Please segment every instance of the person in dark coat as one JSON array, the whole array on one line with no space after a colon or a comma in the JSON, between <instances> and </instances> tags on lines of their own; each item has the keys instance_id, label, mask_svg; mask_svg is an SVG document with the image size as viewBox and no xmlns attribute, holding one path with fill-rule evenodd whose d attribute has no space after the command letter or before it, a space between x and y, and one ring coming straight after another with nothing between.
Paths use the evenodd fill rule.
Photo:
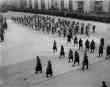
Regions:
<instances>
[{"instance_id":1,"label":"person in dark coat","mask_svg":"<svg viewBox=\"0 0 110 87\"><path fill-rule=\"evenodd\" d=\"M85 47L87 51L89 51L90 45L90 43L88 39L85 41Z\"/></svg>"},{"instance_id":2,"label":"person in dark coat","mask_svg":"<svg viewBox=\"0 0 110 87\"><path fill-rule=\"evenodd\" d=\"M87 52L84 53L84 58L82 64L82 69L84 72L85 69L85 65L87 70L88 69L88 65L89 63L88 59Z\"/></svg>"},{"instance_id":3,"label":"person in dark coat","mask_svg":"<svg viewBox=\"0 0 110 87\"><path fill-rule=\"evenodd\" d=\"M1 42L5 41L4 40L4 34L0 29L0 34Z\"/></svg>"},{"instance_id":4,"label":"person in dark coat","mask_svg":"<svg viewBox=\"0 0 110 87\"><path fill-rule=\"evenodd\" d=\"M38 72L42 73L42 66L41 61L38 55L36 58L37 62L36 63L35 73L37 74Z\"/></svg>"},{"instance_id":5,"label":"person in dark coat","mask_svg":"<svg viewBox=\"0 0 110 87\"><path fill-rule=\"evenodd\" d=\"M7 24L6 21L3 25L4 30L7 30Z\"/></svg>"},{"instance_id":6,"label":"person in dark coat","mask_svg":"<svg viewBox=\"0 0 110 87\"><path fill-rule=\"evenodd\" d=\"M61 58L62 56L65 57L65 53L63 45L61 45L60 56Z\"/></svg>"},{"instance_id":7,"label":"person in dark coat","mask_svg":"<svg viewBox=\"0 0 110 87\"><path fill-rule=\"evenodd\" d=\"M53 47L53 51L56 52L57 52L57 44L55 40L54 39Z\"/></svg>"},{"instance_id":8,"label":"person in dark coat","mask_svg":"<svg viewBox=\"0 0 110 87\"><path fill-rule=\"evenodd\" d=\"M110 48L109 44L106 48L106 55L105 59L110 59Z\"/></svg>"},{"instance_id":9,"label":"person in dark coat","mask_svg":"<svg viewBox=\"0 0 110 87\"><path fill-rule=\"evenodd\" d=\"M61 36L61 30L58 30L58 35Z\"/></svg>"},{"instance_id":10,"label":"person in dark coat","mask_svg":"<svg viewBox=\"0 0 110 87\"><path fill-rule=\"evenodd\" d=\"M103 48L104 46L104 38L101 38L100 40L100 44Z\"/></svg>"},{"instance_id":11,"label":"person in dark coat","mask_svg":"<svg viewBox=\"0 0 110 87\"><path fill-rule=\"evenodd\" d=\"M79 44L79 51L80 49L81 48L83 47L83 41L80 37Z\"/></svg>"},{"instance_id":12,"label":"person in dark coat","mask_svg":"<svg viewBox=\"0 0 110 87\"><path fill-rule=\"evenodd\" d=\"M81 34L84 34L84 23L82 23L81 28Z\"/></svg>"},{"instance_id":13,"label":"person in dark coat","mask_svg":"<svg viewBox=\"0 0 110 87\"><path fill-rule=\"evenodd\" d=\"M67 42L71 42L71 37L69 33L67 36Z\"/></svg>"},{"instance_id":14,"label":"person in dark coat","mask_svg":"<svg viewBox=\"0 0 110 87\"><path fill-rule=\"evenodd\" d=\"M93 33L97 32L95 31L96 27L94 24L93 26L92 30L93 28Z\"/></svg>"},{"instance_id":15,"label":"person in dark coat","mask_svg":"<svg viewBox=\"0 0 110 87\"><path fill-rule=\"evenodd\" d=\"M65 28L63 31L64 38L65 36L66 38L66 33L67 33Z\"/></svg>"},{"instance_id":16,"label":"person in dark coat","mask_svg":"<svg viewBox=\"0 0 110 87\"><path fill-rule=\"evenodd\" d=\"M71 61L71 59L73 63L73 52L71 48L70 47L68 58L69 58L69 62L68 60L69 64Z\"/></svg>"},{"instance_id":17,"label":"person in dark coat","mask_svg":"<svg viewBox=\"0 0 110 87\"><path fill-rule=\"evenodd\" d=\"M75 63L78 63L79 66L80 60L79 59L79 55L78 50L77 52L76 50L74 56L75 56L74 63L75 66Z\"/></svg>"},{"instance_id":18,"label":"person in dark coat","mask_svg":"<svg viewBox=\"0 0 110 87\"><path fill-rule=\"evenodd\" d=\"M93 39L90 44L91 53L94 53L95 47L95 43Z\"/></svg>"},{"instance_id":19,"label":"person in dark coat","mask_svg":"<svg viewBox=\"0 0 110 87\"><path fill-rule=\"evenodd\" d=\"M102 87L109 87L107 86L105 81L102 81Z\"/></svg>"},{"instance_id":20,"label":"person in dark coat","mask_svg":"<svg viewBox=\"0 0 110 87\"><path fill-rule=\"evenodd\" d=\"M99 47L99 56L100 58L103 54L103 46L101 44Z\"/></svg>"},{"instance_id":21,"label":"person in dark coat","mask_svg":"<svg viewBox=\"0 0 110 87\"><path fill-rule=\"evenodd\" d=\"M74 46L78 44L78 40L77 36L75 36L74 41Z\"/></svg>"},{"instance_id":22,"label":"person in dark coat","mask_svg":"<svg viewBox=\"0 0 110 87\"><path fill-rule=\"evenodd\" d=\"M46 77L48 78L50 75L52 78L53 74L52 65L50 60L49 60L47 65L46 72Z\"/></svg>"},{"instance_id":23,"label":"person in dark coat","mask_svg":"<svg viewBox=\"0 0 110 87\"><path fill-rule=\"evenodd\" d=\"M86 25L86 29L85 32L88 37L89 35L89 25Z\"/></svg>"}]
</instances>

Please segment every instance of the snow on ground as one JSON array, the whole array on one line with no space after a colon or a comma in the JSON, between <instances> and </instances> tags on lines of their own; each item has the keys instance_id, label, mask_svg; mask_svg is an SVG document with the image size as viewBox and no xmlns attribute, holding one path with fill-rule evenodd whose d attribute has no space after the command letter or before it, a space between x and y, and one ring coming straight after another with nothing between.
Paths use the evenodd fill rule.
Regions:
<instances>
[{"instance_id":1,"label":"snow on ground","mask_svg":"<svg viewBox=\"0 0 110 87\"><path fill-rule=\"evenodd\" d=\"M8 21L8 30L5 37L6 41L2 44L2 64L5 65L1 70L0 76L2 75L3 80L4 78L4 84L10 85L14 87L18 86L19 87L28 87L27 85L35 84L37 83L41 83L48 79L45 78L45 73L37 75L34 74L35 63L36 63L35 57L38 55L39 55L42 61L43 67L44 67L43 70L44 72L47 64L47 60L50 59L52 60L53 69L54 71L54 75L58 75L58 76L63 73L70 72L68 71L76 70L76 68L80 67L81 66L71 67L73 63L68 64L68 61L67 56L70 46L71 48L72 46L73 50L78 48L74 48L73 44L68 44L66 43L66 39L57 37L56 35L47 35L46 33L38 32L33 32L28 28L14 23L13 21L9 20ZM97 25L97 30L98 34L95 34L89 37L89 41L90 40L94 39L96 42L98 46L99 42L99 38L102 36L106 37L106 40L109 42L108 36L109 38L108 30L106 29L110 28L110 27L108 24L96 23ZM59 55L60 47L62 44L64 45L66 53L66 58L59 60ZM90 55L89 58L91 64L95 63L99 61L101 61L105 58L96 58L97 54L97 51L96 50L95 55ZM58 45L58 52L54 54L53 55L52 47L54 38L57 41ZM83 51L84 50L80 51L81 59L82 61L83 55ZM84 37L86 36L79 36L79 38L82 37L84 40L88 38ZM62 85L60 84L61 86L56 85L58 86L56 87L62 87ZM75 75L79 76L79 74L74 74L75 77ZM86 79L87 79L87 76L84 75ZM25 78L28 80L24 81L24 79ZM14 64L15 65L10 65L10 64ZM74 72L78 73L76 71ZM55 81L51 80L53 81L52 83ZM67 86L66 84L65 87ZM64 78L66 78L65 76ZM61 80L63 80L62 78ZM57 82L56 80L55 82ZM41 87L43 87L42 85ZM74 82L74 79L73 80ZM79 82L79 79L78 80Z\"/></svg>"}]
</instances>

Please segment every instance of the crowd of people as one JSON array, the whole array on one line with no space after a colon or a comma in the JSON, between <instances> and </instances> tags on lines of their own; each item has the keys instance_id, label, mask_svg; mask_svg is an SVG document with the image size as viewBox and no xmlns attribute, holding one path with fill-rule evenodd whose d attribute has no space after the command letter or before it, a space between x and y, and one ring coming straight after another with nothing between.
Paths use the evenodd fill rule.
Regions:
<instances>
[{"instance_id":1,"label":"crowd of people","mask_svg":"<svg viewBox=\"0 0 110 87\"><path fill-rule=\"evenodd\" d=\"M68 58L68 63L73 63L73 66L75 66L77 62L78 65L82 64L81 69L83 72L86 69L88 69L89 63L88 57L89 57L88 53L94 54L95 50L97 50L96 47L96 42L93 40L89 41L89 39L87 39L86 38L85 43L82 38L78 38L78 35L87 35L85 36L89 37L89 35L96 32L96 25L94 25L90 23L86 23L78 21L66 19L67 18L62 18L53 16L45 15L41 15L37 14L39 15L30 15L16 16L12 16L12 18L10 18L18 24L23 24L21 25L29 27L34 31L38 31L47 32L49 34L56 34L60 37L68 38L67 39L67 43L71 43L73 39L74 45L74 46L78 45L78 50L75 50L75 51L71 48L69 49ZM6 19L2 19L1 21L0 19L0 36L2 43L4 40L4 35L7 28L7 24ZM98 47L98 57L102 57L104 52L105 45L105 41L103 37L101 38L100 39L100 43ZM41 61L39 56L37 56L36 61L37 59L35 70L36 75L38 72L42 73L42 66ZM53 76L52 64L50 60L49 60L47 65L46 72L46 77ZM65 48L62 44L60 48L59 59L64 58L65 58ZM110 47L109 44L106 48L106 59L110 58ZM55 40L54 39L53 46L53 52L56 53L58 49L57 45L57 41ZM84 53L83 60L84 61L80 62L80 53L81 49L84 49ZM103 82L103 85L105 85L105 82Z\"/></svg>"},{"instance_id":2,"label":"crowd of people","mask_svg":"<svg viewBox=\"0 0 110 87\"><path fill-rule=\"evenodd\" d=\"M19 24L23 24L23 25L31 27L32 29L37 31L40 30L45 31L49 33L55 34L56 32L59 36L63 36L65 37L71 33L71 35L82 34L86 34L88 36L91 31L95 32L96 26L97 25L93 25L89 23L85 23L72 20L61 18L59 17L60 18L53 16L55 17L51 16L37 15L28 16L30 15L26 16L26 15L24 16L12 17L13 20Z\"/></svg>"},{"instance_id":3,"label":"crowd of people","mask_svg":"<svg viewBox=\"0 0 110 87\"><path fill-rule=\"evenodd\" d=\"M68 63L73 62L73 66L75 66L76 63L80 64L80 50L83 49L84 49L84 53L83 60L81 64L82 64L82 68L80 68L84 71L86 69L88 69L89 62L88 57L89 57L88 54L89 51L92 55L96 49L96 42L93 40L91 41L90 42L88 38L83 44L83 40L82 38L78 39L78 35L86 35L87 37L91 34L96 32L96 25L94 25L90 23L86 23L79 21L71 20L64 18L52 16L46 15L41 15L37 14L39 15L31 15L16 16L12 16L12 21L13 19L16 23L21 24L24 26L30 27L33 31L38 31L47 32L49 34L57 34L59 37L64 36L62 37L67 38L67 42L70 43L71 43L73 39L74 45L74 46L77 45L79 46L79 49L74 52L72 48L70 48L68 56ZM105 44L104 37L100 38L100 43L98 47L98 57L102 57L104 52ZM38 73L38 71L42 72L42 64L38 61L40 61L40 59L37 55L37 60L35 72ZM47 78L49 73L51 77L53 74L51 67L52 69L51 61L49 60L48 64L48 68L50 65L50 68L46 70L46 77L47 75ZM59 52L60 57L58 58L65 58L65 48L62 44L61 46L60 53ZM57 52L58 47L57 46L57 42L58 41L54 40L53 45L53 51L54 53ZM107 57L105 58L109 58L110 52L110 46L107 46L106 49L106 53Z\"/></svg>"}]
</instances>

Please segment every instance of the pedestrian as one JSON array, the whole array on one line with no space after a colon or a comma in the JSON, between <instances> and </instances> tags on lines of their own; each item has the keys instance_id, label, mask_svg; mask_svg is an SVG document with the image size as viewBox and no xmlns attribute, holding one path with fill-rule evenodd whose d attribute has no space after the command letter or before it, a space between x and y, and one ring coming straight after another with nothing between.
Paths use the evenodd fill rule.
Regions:
<instances>
[{"instance_id":1,"label":"pedestrian","mask_svg":"<svg viewBox=\"0 0 110 87\"><path fill-rule=\"evenodd\" d=\"M71 37L69 33L67 36L67 42L70 43L71 41Z\"/></svg>"},{"instance_id":2,"label":"pedestrian","mask_svg":"<svg viewBox=\"0 0 110 87\"><path fill-rule=\"evenodd\" d=\"M86 66L86 69L88 69L88 65L89 63L88 59L87 52L84 53L84 58L82 64L82 69L84 72L85 68Z\"/></svg>"},{"instance_id":3,"label":"pedestrian","mask_svg":"<svg viewBox=\"0 0 110 87\"><path fill-rule=\"evenodd\" d=\"M71 59L73 63L73 52L71 48L70 47L68 58L69 58L69 62L68 60L69 64L71 61Z\"/></svg>"},{"instance_id":4,"label":"pedestrian","mask_svg":"<svg viewBox=\"0 0 110 87\"><path fill-rule=\"evenodd\" d=\"M53 52L57 52L57 45L56 40L54 40L53 47Z\"/></svg>"},{"instance_id":5,"label":"pedestrian","mask_svg":"<svg viewBox=\"0 0 110 87\"><path fill-rule=\"evenodd\" d=\"M46 75L47 79L48 77L52 77L53 75L52 65L50 60L49 59L46 69Z\"/></svg>"},{"instance_id":6,"label":"pedestrian","mask_svg":"<svg viewBox=\"0 0 110 87\"><path fill-rule=\"evenodd\" d=\"M65 28L63 31L64 38L65 36L66 38L66 33L67 33Z\"/></svg>"},{"instance_id":7,"label":"pedestrian","mask_svg":"<svg viewBox=\"0 0 110 87\"><path fill-rule=\"evenodd\" d=\"M95 31L96 27L94 24L93 26L92 30L93 28L93 33L97 32Z\"/></svg>"},{"instance_id":8,"label":"pedestrian","mask_svg":"<svg viewBox=\"0 0 110 87\"><path fill-rule=\"evenodd\" d=\"M106 83L106 81L102 81L102 87L108 87Z\"/></svg>"},{"instance_id":9,"label":"pedestrian","mask_svg":"<svg viewBox=\"0 0 110 87\"><path fill-rule=\"evenodd\" d=\"M61 45L60 55L60 59L62 57L65 57L65 53L63 45Z\"/></svg>"},{"instance_id":10,"label":"pedestrian","mask_svg":"<svg viewBox=\"0 0 110 87\"><path fill-rule=\"evenodd\" d=\"M79 44L79 51L80 49L81 48L83 47L83 41L80 37Z\"/></svg>"},{"instance_id":11,"label":"pedestrian","mask_svg":"<svg viewBox=\"0 0 110 87\"><path fill-rule=\"evenodd\" d=\"M99 47L99 55L97 56L101 57L103 54L103 46L101 44Z\"/></svg>"},{"instance_id":12,"label":"pedestrian","mask_svg":"<svg viewBox=\"0 0 110 87\"><path fill-rule=\"evenodd\" d=\"M41 61L38 55L36 58L37 61L36 62L35 72L37 75L38 72L42 73L42 66Z\"/></svg>"},{"instance_id":13,"label":"pedestrian","mask_svg":"<svg viewBox=\"0 0 110 87\"><path fill-rule=\"evenodd\" d=\"M78 40L77 36L75 36L74 41L74 46L78 44Z\"/></svg>"},{"instance_id":14,"label":"pedestrian","mask_svg":"<svg viewBox=\"0 0 110 87\"><path fill-rule=\"evenodd\" d=\"M77 62L79 66L80 61L79 56L79 55L78 51L75 51L74 56L75 60L74 58L74 66Z\"/></svg>"},{"instance_id":15,"label":"pedestrian","mask_svg":"<svg viewBox=\"0 0 110 87\"><path fill-rule=\"evenodd\" d=\"M88 52L89 51L90 45L90 43L88 39L85 41L85 48Z\"/></svg>"},{"instance_id":16,"label":"pedestrian","mask_svg":"<svg viewBox=\"0 0 110 87\"><path fill-rule=\"evenodd\" d=\"M110 59L110 48L109 44L106 48L106 55L105 59Z\"/></svg>"},{"instance_id":17,"label":"pedestrian","mask_svg":"<svg viewBox=\"0 0 110 87\"><path fill-rule=\"evenodd\" d=\"M91 53L94 53L95 47L95 43L93 39L90 44Z\"/></svg>"},{"instance_id":18,"label":"pedestrian","mask_svg":"<svg viewBox=\"0 0 110 87\"><path fill-rule=\"evenodd\" d=\"M84 34L84 23L82 23L81 28L81 34Z\"/></svg>"},{"instance_id":19,"label":"pedestrian","mask_svg":"<svg viewBox=\"0 0 110 87\"><path fill-rule=\"evenodd\" d=\"M104 40L103 36L100 40L100 44L103 48L104 46Z\"/></svg>"}]
</instances>

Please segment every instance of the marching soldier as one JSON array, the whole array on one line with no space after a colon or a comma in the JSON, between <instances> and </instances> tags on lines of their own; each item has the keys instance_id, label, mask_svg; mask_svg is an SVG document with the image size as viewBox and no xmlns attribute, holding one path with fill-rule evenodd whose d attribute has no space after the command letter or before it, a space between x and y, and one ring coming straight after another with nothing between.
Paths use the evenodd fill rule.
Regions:
<instances>
[{"instance_id":1,"label":"marching soldier","mask_svg":"<svg viewBox=\"0 0 110 87\"><path fill-rule=\"evenodd\" d=\"M80 49L81 48L83 47L83 41L80 37L79 44L79 51Z\"/></svg>"},{"instance_id":2,"label":"marching soldier","mask_svg":"<svg viewBox=\"0 0 110 87\"><path fill-rule=\"evenodd\" d=\"M73 63L73 52L71 48L70 47L69 53L69 57L68 55L69 61L70 64L71 59Z\"/></svg>"}]
</instances>

